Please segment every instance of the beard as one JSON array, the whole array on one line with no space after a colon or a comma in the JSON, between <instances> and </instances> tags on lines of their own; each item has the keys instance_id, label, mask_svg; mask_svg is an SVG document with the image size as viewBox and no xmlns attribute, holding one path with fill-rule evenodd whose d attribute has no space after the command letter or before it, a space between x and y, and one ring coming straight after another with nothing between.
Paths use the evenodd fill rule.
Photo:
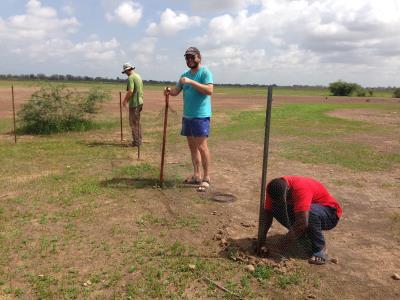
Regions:
<instances>
[{"instance_id":1,"label":"beard","mask_svg":"<svg viewBox=\"0 0 400 300\"><path fill-rule=\"evenodd\" d=\"M201 61L193 61L193 60L189 62L188 61L187 66L191 69L195 69L199 66L200 62Z\"/></svg>"}]
</instances>

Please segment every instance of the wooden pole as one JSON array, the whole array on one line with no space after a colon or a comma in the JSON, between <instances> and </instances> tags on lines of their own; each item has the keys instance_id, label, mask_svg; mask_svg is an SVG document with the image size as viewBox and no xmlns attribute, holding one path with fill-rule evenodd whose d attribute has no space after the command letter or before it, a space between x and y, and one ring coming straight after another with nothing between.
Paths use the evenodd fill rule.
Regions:
<instances>
[{"instance_id":1,"label":"wooden pole","mask_svg":"<svg viewBox=\"0 0 400 300\"><path fill-rule=\"evenodd\" d=\"M12 84L12 102L13 114L13 118L14 134L14 140L15 144L17 143L16 126L15 108L14 93L14 89Z\"/></svg>"},{"instance_id":2,"label":"wooden pole","mask_svg":"<svg viewBox=\"0 0 400 300\"><path fill-rule=\"evenodd\" d=\"M265 234L265 219L266 219L264 206L265 204L266 189L266 185L268 165L269 138L270 132L270 127L272 104L272 86L268 86L267 106L266 111L265 127L264 144L263 162L262 171L261 193L260 197L259 216L258 238L257 249L258 253L260 253L261 248L265 242L266 237Z\"/></svg>"},{"instance_id":3,"label":"wooden pole","mask_svg":"<svg viewBox=\"0 0 400 300\"><path fill-rule=\"evenodd\" d=\"M122 120L122 95L120 90L119 94L119 98L120 112L120 129L121 143L123 140L123 135Z\"/></svg>"},{"instance_id":4,"label":"wooden pole","mask_svg":"<svg viewBox=\"0 0 400 300\"><path fill-rule=\"evenodd\" d=\"M169 100L169 93L166 93L165 98L165 104L164 123L163 134L162 149L161 158L160 177L160 187L163 187L163 175L164 167L165 147L166 143L167 123L168 114Z\"/></svg>"}]
</instances>

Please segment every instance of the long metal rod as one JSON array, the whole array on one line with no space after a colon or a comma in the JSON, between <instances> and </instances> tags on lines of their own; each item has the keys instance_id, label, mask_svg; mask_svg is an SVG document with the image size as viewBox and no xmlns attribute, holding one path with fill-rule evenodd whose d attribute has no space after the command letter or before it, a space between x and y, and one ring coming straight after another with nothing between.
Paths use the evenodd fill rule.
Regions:
<instances>
[{"instance_id":1,"label":"long metal rod","mask_svg":"<svg viewBox=\"0 0 400 300\"><path fill-rule=\"evenodd\" d=\"M13 121L14 131L13 129L14 133L14 141L16 145L17 142L16 125L16 123L15 108L14 93L14 89L12 84L12 100L13 116Z\"/></svg>"},{"instance_id":2,"label":"long metal rod","mask_svg":"<svg viewBox=\"0 0 400 300\"><path fill-rule=\"evenodd\" d=\"M166 142L167 122L168 114L169 100L169 96L168 92L165 96L165 104L164 123L163 134L162 149L161 158L160 177L160 187L163 187L163 176L164 166L165 148Z\"/></svg>"},{"instance_id":3,"label":"long metal rod","mask_svg":"<svg viewBox=\"0 0 400 300\"><path fill-rule=\"evenodd\" d=\"M266 111L265 127L264 144L263 162L262 171L261 193L260 198L259 216L258 239L257 251L259 251L264 243L266 238L265 233L265 225L266 219L264 206L265 204L266 189L266 185L268 166L269 139L270 135L270 128L272 105L272 86L268 86L267 106Z\"/></svg>"},{"instance_id":4,"label":"long metal rod","mask_svg":"<svg viewBox=\"0 0 400 300\"><path fill-rule=\"evenodd\" d=\"M122 99L121 90L119 93L119 97L120 113L120 129L121 143L123 140L123 135L122 120Z\"/></svg>"}]
</instances>

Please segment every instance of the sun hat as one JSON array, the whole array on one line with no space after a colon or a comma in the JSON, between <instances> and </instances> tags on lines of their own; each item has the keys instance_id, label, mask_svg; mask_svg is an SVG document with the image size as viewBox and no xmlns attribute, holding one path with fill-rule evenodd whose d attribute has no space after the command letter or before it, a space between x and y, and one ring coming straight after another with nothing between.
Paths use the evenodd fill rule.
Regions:
<instances>
[{"instance_id":1,"label":"sun hat","mask_svg":"<svg viewBox=\"0 0 400 300\"><path fill-rule=\"evenodd\" d=\"M125 63L123 66L123 69L121 73L125 73L127 71L133 69L134 69L136 68L129 63Z\"/></svg>"},{"instance_id":2,"label":"sun hat","mask_svg":"<svg viewBox=\"0 0 400 300\"><path fill-rule=\"evenodd\" d=\"M184 56L186 56L188 54L192 55L196 55L196 54L200 56L200 51L195 47L189 47L185 52Z\"/></svg>"}]
</instances>

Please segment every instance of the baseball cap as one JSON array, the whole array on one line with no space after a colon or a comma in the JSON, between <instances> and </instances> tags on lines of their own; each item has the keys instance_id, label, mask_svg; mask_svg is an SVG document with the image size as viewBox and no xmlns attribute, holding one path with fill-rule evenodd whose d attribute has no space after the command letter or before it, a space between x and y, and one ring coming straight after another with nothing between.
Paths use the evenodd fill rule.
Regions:
<instances>
[{"instance_id":1,"label":"baseball cap","mask_svg":"<svg viewBox=\"0 0 400 300\"><path fill-rule=\"evenodd\" d=\"M121 73L125 73L127 71L133 69L134 69L136 68L129 63L125 63L123 66L123 69Z\"/></svg>"},{"instance_id":2,"label":"baseball cap","mask_svg":"<svg viewBox=\"0 0 400 300\"><path fill-rule=\"evenodd\" d=\"M189 47L185 52L184 56L188 54L194 55L198 54L196 55L200 55L200 51L195 47Z\"/></svg>"}]
</instances>

